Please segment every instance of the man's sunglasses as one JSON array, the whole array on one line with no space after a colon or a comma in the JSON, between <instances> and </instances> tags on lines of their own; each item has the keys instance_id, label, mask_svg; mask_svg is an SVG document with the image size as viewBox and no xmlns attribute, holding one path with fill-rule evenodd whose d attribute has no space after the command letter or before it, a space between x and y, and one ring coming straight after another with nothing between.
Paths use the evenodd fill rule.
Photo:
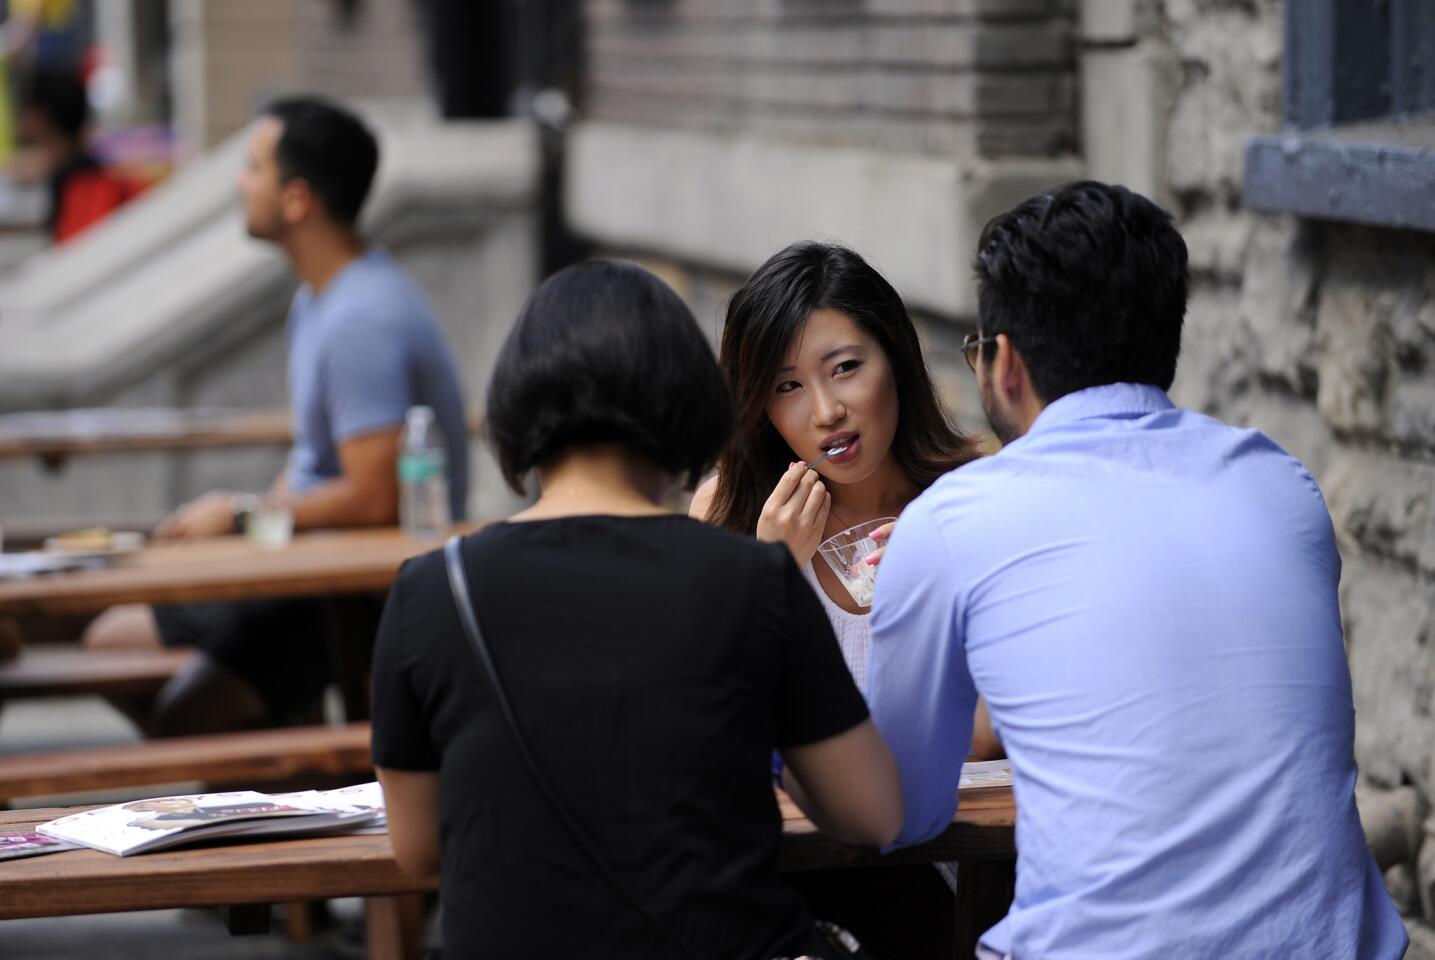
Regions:
<instances>
[{"instance_id":1,"label":"man's sunglasses","mask_svg":"<svg viewBox=\"0 0 1435 960\"><path fill-rule=\"evenodd\" d=\"M961 349L965 360L970 369L975 373L976 367L976 355L974 351L985 344L996 342L997 336L983 337L978 333L970 333L964 336Z\"/></svg>"}]
</instances>

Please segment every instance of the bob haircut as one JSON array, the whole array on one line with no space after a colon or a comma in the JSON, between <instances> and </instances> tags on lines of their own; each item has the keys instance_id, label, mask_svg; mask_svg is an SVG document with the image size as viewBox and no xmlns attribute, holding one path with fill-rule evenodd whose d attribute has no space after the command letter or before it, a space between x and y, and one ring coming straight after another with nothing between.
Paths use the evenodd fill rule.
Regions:
<instances>
[{"instance_id":1,"label":"bob haircut","mask_svg":"<svg viewBox=\"0 0 1435 960\"><path fill-rule=\"evenodd\" d=\"M547 465L569 448L614 443L684 480L690 490L711 468L730 437L733 421L732 399L711 348L686 305L668 285L648 271L628 261L592 260L566 268L545 280L525 304L498 357L487 395L487 426L506 483L521 495L526 472Z\"/></svg>"},{"instance_id":2,"label":"bob haircut","mask_svg":"<svg viewBox=\"0 0 1435 960\"><path fill-rule=\"evenodd\" d=\"M902 472L918 490L924 490L941 475L979 456L974 443L952 425L932 382L914 326L898 293L884 277L853 250L834 244L801 241L782 250L763 264L731 298L722 335L720 361L737 397L738 436L721 458L711 521L747 535L754 533L763 504L794 455L765 412L775 375L792 343L815 310L829 308L846 315L878 342L892 368L898 399L898 424L891 451Z\"/></svg>"}]
</instances>

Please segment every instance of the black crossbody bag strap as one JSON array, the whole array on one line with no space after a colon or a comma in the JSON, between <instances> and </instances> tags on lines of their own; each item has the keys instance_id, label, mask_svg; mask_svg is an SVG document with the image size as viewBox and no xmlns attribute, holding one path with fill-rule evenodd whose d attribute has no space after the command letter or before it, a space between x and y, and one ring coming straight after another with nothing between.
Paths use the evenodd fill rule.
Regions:
<instances>
[{"instance_id":1,"label":"black crossbody bag strap","mask_svg":"<svg viewBox=\"0 0 1435 960\"><path fill-rule=\"evenodd\" d=\"M450 587L462 626L482 672L490 681L495 697L517 748L534 781L585 853L618 893L661 934L694 960L705 960L702 955L679 937L635 896L597 850L568 808L561 800L537 764L523 735L477 621L468 585L468 580L461 550L461 537L455 535L445 543L444 552Z\"/></svg>"}]
</instances>

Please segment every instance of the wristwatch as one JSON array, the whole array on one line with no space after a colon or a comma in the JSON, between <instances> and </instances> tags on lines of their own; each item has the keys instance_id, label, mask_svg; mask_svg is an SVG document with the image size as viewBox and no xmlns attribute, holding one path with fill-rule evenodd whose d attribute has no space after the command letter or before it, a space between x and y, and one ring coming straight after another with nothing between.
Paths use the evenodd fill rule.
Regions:
<instances>
[{"instance_id":1,"label":"wristwatch","mask_svg":"<svg viewBox=\"0 0 1435 960\"><path fill-rule=\"evenodd\" d=\"M232 533L237 534L245 534L250 520L254 512L252 498L244 496L235 496L231 500Z\"/></svg>"}]
</instances>

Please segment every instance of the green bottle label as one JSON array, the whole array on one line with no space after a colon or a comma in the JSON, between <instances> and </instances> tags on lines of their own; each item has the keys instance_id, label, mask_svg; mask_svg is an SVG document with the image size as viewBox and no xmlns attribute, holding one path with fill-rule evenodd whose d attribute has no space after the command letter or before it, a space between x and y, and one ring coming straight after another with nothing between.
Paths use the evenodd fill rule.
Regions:
<instances>
[{"instance_id":1,"label":"green bottle label","mask_svg":"<svg viewBox=\"0 0 1435 960\"><path fill-rule=\"evenodd\" d=\"M419 484L443 472L444 466L442 454L431 452L429 453L411 453L401 454L398 461L398 477L402 484Z\"/></svg>"}]
</instances>

